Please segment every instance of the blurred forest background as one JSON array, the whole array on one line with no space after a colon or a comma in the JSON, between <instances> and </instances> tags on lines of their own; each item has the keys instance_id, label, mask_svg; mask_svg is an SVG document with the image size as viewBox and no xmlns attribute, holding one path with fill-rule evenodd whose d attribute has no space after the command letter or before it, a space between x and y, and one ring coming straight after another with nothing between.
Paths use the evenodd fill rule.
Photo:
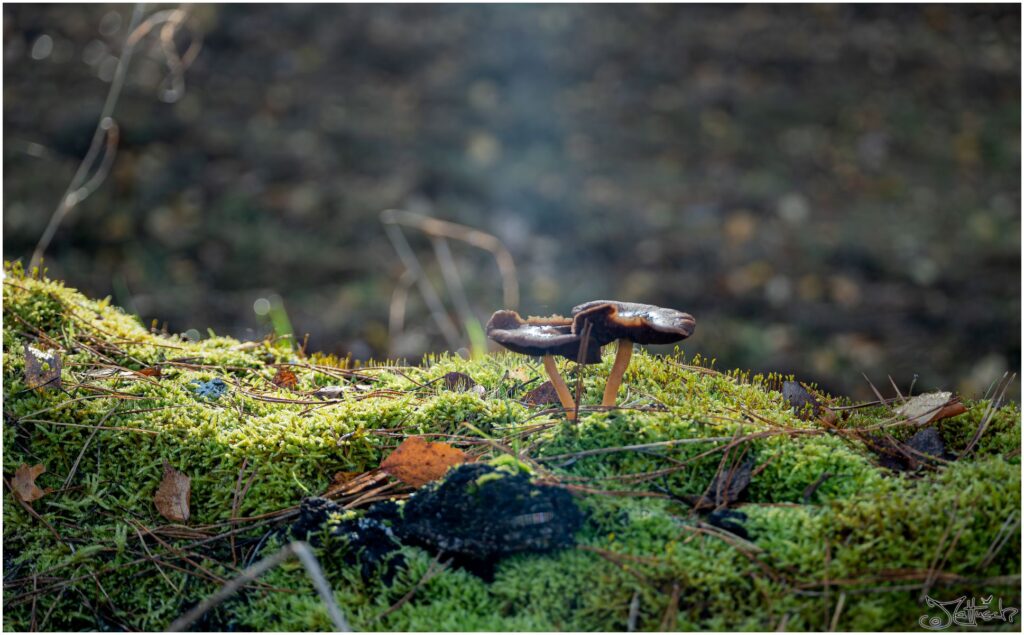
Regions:
<instances>
[{"instance_id":1,"label":"blurred forest background","mask_svg":"<svg viewBox=\"0 0 1024 635\"><path fill-rule=\"evenodd\" d=\"M1020 362L1021 270L1020 5L651 6L510 5L193 5L169 42L180 55L194 43L199 55L176 77L158 32L138 41L114 115L121 135L107 181L67 216L45 254L50 275L177 332L228 334L254 340L272 331L266 310L281 301L298 336L309 333L309 348L366 358L395 354L416 361L423 352L452 348L413 286L401 330L389 330L389 312L404 269L379 217L383 209L400 208L473 227L498 237L515 258L523 314L566 312L577 302L602 298L642 301L688 310L699 322L684 351L718 359L717 366L792 372L837 393L871 396L861 372L885 388L890 374L904 388L919 374L915 391L941 387L976 394ZM5 5L4 14L3 256L27 262L89 144L128 34L133 5ZM475 315L482 321L503 304L500 274L490 254L452 240L448 244ZM424 234L406 229L406 237L440 291L442 272ZM146 16L176 5L149 5Z\"/></svg>"}]
</instances>

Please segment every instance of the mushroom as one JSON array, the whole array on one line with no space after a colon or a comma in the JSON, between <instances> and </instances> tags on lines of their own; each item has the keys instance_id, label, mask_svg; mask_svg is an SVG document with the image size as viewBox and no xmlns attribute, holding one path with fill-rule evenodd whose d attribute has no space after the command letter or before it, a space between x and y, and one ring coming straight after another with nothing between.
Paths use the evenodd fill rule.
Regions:
<instances>
[{"instance_id":1,"label":"mushroom","mask_svg":"<svg viewBox=\"0 0 1024 635\"><path fill-rule=\"evenodd\" d=\"M486 326L487 336L513 352L534 356L542 356L545 369L570 420L576 420L576 404L565 382L559 373L554 358L555 354L578 361L583 338L573 330L573 319L560 316L522 318L516 311L502 310L494 313ZM600 346L590 337L584 352L585 358L579 361L585 364L600 361Z\"/></svg>"},{"instance_id":2,"label":"mushroom","mask_svg":"<svg viewBox=\"0 0 1024 635\"><path fill-rule=\"evenodd\" d=\"M687 338L694 332L695 320L691 315L680 311L644 304L602 300L584 303L573 308L571 313L573 317L573 331L580 332L588 321L591 329L591 337L601 346L617 340L618 346L615 361L607 381L601 406L614 406L623 375L631 360L633 344L668 344Z\"/></svg>"}]
</instances>

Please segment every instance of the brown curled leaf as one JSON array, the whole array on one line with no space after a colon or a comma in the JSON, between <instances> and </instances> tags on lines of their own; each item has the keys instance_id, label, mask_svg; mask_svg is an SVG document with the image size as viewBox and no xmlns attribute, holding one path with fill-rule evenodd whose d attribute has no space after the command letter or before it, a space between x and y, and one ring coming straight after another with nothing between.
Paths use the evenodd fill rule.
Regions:
<instances>
[{"instance_id":1,"label":"brown curled leaf","mask_svg":"<svg viewBox=\"0 0 1024 635\"><path fill-rule=\"evenodd\" d=\"M168 461L164 460L163 467L164 471L163 478L155 495L154 501L158 511L165 518L173 522L187 522L190 516L190 486L191 480L188 476L172 467Z\"/></svg>"},{"instance_id":2,"label":"brown curled leaf","mask_svg":"<svg viewBox=\"0 0 1024 635\"><path fill-rule=\"evenodd\" d=\"M44 490L37 486L35 482L36 478L47 470L41 463L30 467L24 463L16 469L14 477L11 480L11 486L16 496L25 502L30 502L38 499L46 495L50 490Z\"/></svg>"}]
</instances>

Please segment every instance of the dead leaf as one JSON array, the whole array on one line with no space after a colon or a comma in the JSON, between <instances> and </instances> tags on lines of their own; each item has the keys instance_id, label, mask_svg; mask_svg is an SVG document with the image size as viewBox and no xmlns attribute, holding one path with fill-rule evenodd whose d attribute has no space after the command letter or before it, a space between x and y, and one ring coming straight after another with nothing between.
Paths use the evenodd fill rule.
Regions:
<instances>
[{"instance_id":1,"label":"dead leaf","mask_svg":"<svg viewBox=\"0 0 1024 635\"><path fill-rule=\"evenodd\" d=\"M38 499L44 496L52 490L43 490L36 485L35 479L47 470L41 463L31 467L23 464L16 469L14 477L11 480L11 485L17 497L26 502L30 502Z\"/></svg>"},{"instance_id":2,"label":"dead leaf","mask_svg":"<svg viewBox=\"0 0 1024 635\"><path fill-rule=\"evenodd\" d=\"M809 414L817 415L821 409L821 405L819 401L804 385L797 381L785 381L783 385L782 392L783 396L792 407L797 416L803 419L809 418Z\"/></svg>"},{"instance_id":3,"label":"dead leaf","mask_svg":"<svg viewBox=\"0 0 1024 635\"><path fill-rule=\"evenodd\" d=\"M139 375L150 377L161 378L162 374L160 367L148 367L150 368L145 368L138 371Z\"/></svg>"},{"instance_id":4,"label":"dead leaf","mask_svg":"<svg viewBox=\"0 0 1024 635\"><path fill-rule=\"evenodd\" d=\"M164 471L163 478L154 498L155 505L160 514L172 522L187 522L190 515L190 485L191 479L183 473L172 467L165 459L163 465Z\"/></svg>"},{"instance_id":5,"label":"dead leaf","mask_svg":"<svg viewBox=\"0 0 1024 635\"><path fill-rule=\"evenodd\" d=\"M462 392L468 391L476 386L477 382L467 375L459 372L449 372L443 376L443 384L447 390Z\"/></svg>"},{"instance_id":6,"label":"dead leaf","mask_svg":"<svg viewBox=\"0 0 1024 635\"><path fill-rule=\"evenodd\" d=\"M895 410L896 414L914 424L920 426L964 413L968 409L950 392L936 392L915 396Z\"/></svg>"},{"instance_id":7,"label":"dead leaf","mask_svg":"<svg viewBox=\"0 0 1024 635\"><path fill-rule=\"evenodd\" d=\"M877 455L880 466L897 472L906 471L914 471L923 466L934 462L928 460L929 456L941 459L947 457L945 445L938 431L933 425L917 432L905 442L899 442L890 435L879 436L869 435L866 440L870 449Z\"/></svg>"},{"instance_id":8,"label":"dead leaf","mask_svg":"<svg viewBox=\"0 0 1024 635\"><path fill-rule=\"evenodd\" d=\"M750 483L752 476L753 462L748 459L739 465L725 468L717 474L708 489L708 495L704 497L705 503L714 506L727 505L736 501Z\"/></svg>"},{"instance_id":9,"label":"dead leaf","mask_svg":"<svg viewBox=\"0 0 1024 635\"><path fill-rule=\"evenodd\" d=\"M337 492L345 489L348 484L362 474L357 471L339 471L334 474L332 481L323 495L324 497L328 497Z\"/></svg>"},{"instance_id":10,"label":"dead leaf","mask_svg":"<svg viewBox=\"0 0 1024 635\"><path fill-rule=\"evenodd\" d=\"M530 405L537 405L560 404L560 401L552 382L547 381L525 394L523 400Z\"/></svg>"},{"instance_id":11,"label":"dead leaf","mask_svg":"<svg viewBox=\"0 0 1024 635\"><path fill-rule=\"evenodd\" d=\"M30 388L44 390L61 390L61 358L59 350L43 350L31 345L25 344L25 381Z\"/></svg>"},{"instance_id":12,"label":"dead leaf","mask_svg":"<svg viewBox=\"0 0 1024 635\"><path fill-rule=\"evenodd\" d=\"M418 487L442 477L450 467L466 462L467 458L463 452L443 442L432 443L417 435L405 439L400 446L383 461L380 467L389 474L407 484Z\"/></svg>"},{"instance_id":13,"label":"dead leaf","mask_svg":"<svg viewBox=\"0 0 1024 635\"><path fill-rule=\"evenodd\" d=\"M295 373L285 368L280 368L272 379L272 381L276 386L287 389L292 389L297 386L298 380Z\"/></svg>"}]
</instances>

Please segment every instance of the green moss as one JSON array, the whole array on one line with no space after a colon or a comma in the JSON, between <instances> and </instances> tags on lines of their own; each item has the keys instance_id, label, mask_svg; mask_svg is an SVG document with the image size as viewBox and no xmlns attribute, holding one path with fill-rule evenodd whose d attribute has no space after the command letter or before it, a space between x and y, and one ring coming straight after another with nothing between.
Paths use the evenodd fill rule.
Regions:
<instances>
[{"instance_id":1,"label":"green moss","mask_svg":"<svg viewBox=\"0 0 1024 635\"><path fill-rule=\"evenodd\" d=\"M584 410L575 424L518 401L544 374L535 360L503 353L472 362L449 355L428 356L418 368L372 363L361 369L329 356L302 360L285 348L212 337L198 342L154 334L108 303L89 300L63 285L9 269L3 285L4 471L8 479L22 463L47 467L36 483L53 491L31 505L48 526L4 495L5 629L28 630L32 621L31 582L43 590L36 604L36 623L45 630L119 628L158 630L236 574L258 542L266 556L282 544L269 533L279 525L242 521L234 555L226 538L191 548L189 560L171 559L160 569L143 559L227 530L232 516L250 518L291 508L306 496L323 493L336 472L364 472L377 466L407 433L455 435L452 444L478 439L494 464L579 487L578 502L588 517L574 550L507 558L488 583L459 568L446 568L394 611L387 610L420 583L434 556L416 547L402 547L406 563L391 584L362 578L358 569L317 550L340 606L359 630L625 630L633 597L639 598L638 628L691 630L826 629L843 594L840 629L915 629L924 608L917 585L946 551L932 597L993 596L1019 607L1012 576L1019 576L1020 442L1020 407L1011 403L995 413L972 455L931 471L897 475L883 469L857 438L796 418L778 390L784 377L714 372L697 360L636 353L620 393L621 409L604 412L590 406L599 402L612 357L582 369L562 363L571 386L581 372ZM331 622L301 565L292 561L265 574L263 582L207 615L201 627L267 630L328 630ZM755 471L742 505L747 542L717 531L676 497L701 496L721 468L747 462ZM152 504L166 461L192 478L190 537L171 527ZM63 391L30 391L24 380L24 344L44 337L63 348ZM936 424L950 451L962 452L978 428L988 403L967 401L968 413ZM839 426L855 430L890 420L887 409L858 409ZM484 391L453 392L437 380L453 370L471 376ZM224 381L229 391L216 399L198 397L195 382ZM291 391L272 384L278 365L288 363L298 382ZM94 373L115 364L130 371L159 366L162 377ZM311 393L325 386L341 386L340 400L319 402ZM244 499L232 509L240 475L256 474ZM723 457L725 441L754 434ZM648 446L630 451L599 452L634 445ZM898 439L915 430L891 428ZM995 554L1002 531L1011 537ZM146 533L159 528L160 544ZM680 601L669 606L675 585Z\"/></svg>"}]
</instances>

